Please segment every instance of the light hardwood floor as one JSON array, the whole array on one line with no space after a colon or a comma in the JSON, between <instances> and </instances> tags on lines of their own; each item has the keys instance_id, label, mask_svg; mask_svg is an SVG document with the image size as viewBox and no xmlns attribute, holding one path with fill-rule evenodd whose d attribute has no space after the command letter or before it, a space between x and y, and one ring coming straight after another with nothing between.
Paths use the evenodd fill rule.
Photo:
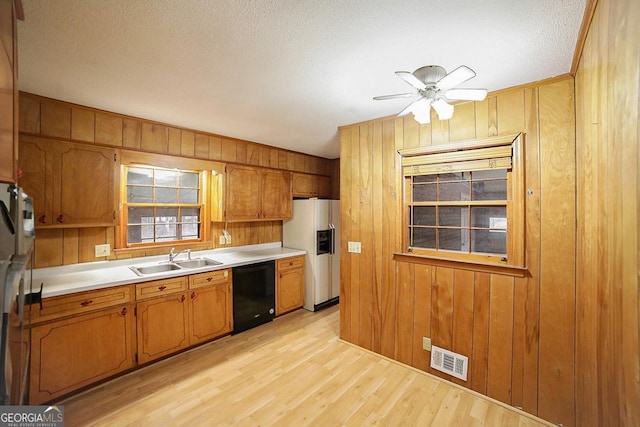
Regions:
<instances>
[{"instance_id":1,"label":"light hardwood floor","mask_svg":"<svg viewBox=\"0 0 640 427\"><path fill-rule=\"evenodd\" d=\"M475 426L527 426L552 425L414 369L338 340L339 318L338 305L316 313L300 310L284 316L269 324L213 342L134 372L57 403L64 405L66 426L181 426L303 426L370 425L393 426Z\"/></svg>"}]
</instances>

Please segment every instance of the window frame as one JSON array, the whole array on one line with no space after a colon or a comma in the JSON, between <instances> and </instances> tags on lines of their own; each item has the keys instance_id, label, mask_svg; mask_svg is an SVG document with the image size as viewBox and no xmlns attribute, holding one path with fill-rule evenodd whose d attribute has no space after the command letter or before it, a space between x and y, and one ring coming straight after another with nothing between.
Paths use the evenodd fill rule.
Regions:
<instances>
[{"instance_id":1,"label":"window frame","mask_svg":"<svg viewBox=\"0 0 640 427\"><path fill-rule=\"evenodd\" d=\"M401 255L416 256L434 261L461 263L506 267L512 267L517 270L525 269L525 200L523 150L524 134L502 136L478 140L400 150L403 182L403 251ZM467 172L475 170L490 170L492 169L507 169L507 198L505 204L507 217L506 256L501 254L491 254L410 247L410 218L409 213L412 206L422 206L423 202L414 203L412 199L412 177L419 175L433 175L451 170L458 172ZM507 146L511 149L510 163L505 158L491 157L496 153L503 156ZM461 203L444 201L433 203L447 206ZM493 206L497 204L489 202L477 204L483 206ZM461 204L473 206L474 202L465 201ZM471 169L455 169L466 167Z\"/></svg>"},{"instance_id":2,"label":"window frame","mask_svg":"<svg viewBox=\"0 0 640 427\"><path fill-rule=\"evenodd\" d=\"M120 230L117 248L122 249L132 249L170 247L190 244L194 245L207 242L207 234L208 210L207 185L206 178L209 171L190 168L174 168L143 163L133 162L121 165L120 206ZM153 207L196 207L200 209L198 229L199 239L168 240L136 243L128 243L128 207L131 205ZM198 203L134 203L130 204L127 199L127 170L134 167L194 173L198 174Z\"/></svg>"}]
</instances>

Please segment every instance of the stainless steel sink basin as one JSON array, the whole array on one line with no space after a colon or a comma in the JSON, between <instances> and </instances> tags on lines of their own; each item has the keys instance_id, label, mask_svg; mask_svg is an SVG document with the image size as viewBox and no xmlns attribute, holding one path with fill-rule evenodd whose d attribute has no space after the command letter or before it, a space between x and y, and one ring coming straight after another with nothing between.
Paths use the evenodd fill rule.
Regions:
<instances>
[{"instance_id":1,"label":"stainless steel sink basin","mask_svg":"<svg viewBox=\"0 0 640 427\"><path fill-rule=\"evenodd\" d=\"M180 261L174 262L181 267L190 269L191 268L197 268L201 267L210 266L220 265L223 263L207 258L195 258L190 260Z\"/></svg>"},{"instance_id":2,"label":"stainless steel sink basin","mask_svg":"<svg viewBox=\"0 0 640 427\"><path fill-rule=\"evenodd\" d=\"M137 267L133 266L129 268L140 276L156 273L165 272L174 270L178 270L182 268L179 265L166 263L165 264L161 264L149 266L145 266Z\"/></svg>"}]
</instances>

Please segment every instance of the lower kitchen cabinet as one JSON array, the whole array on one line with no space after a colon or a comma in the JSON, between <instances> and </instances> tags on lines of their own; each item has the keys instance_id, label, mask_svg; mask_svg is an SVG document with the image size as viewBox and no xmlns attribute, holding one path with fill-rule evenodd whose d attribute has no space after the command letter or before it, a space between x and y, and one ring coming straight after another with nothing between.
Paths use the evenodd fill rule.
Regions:
<instances>
[{"instance_id":1,"label":"lower kitchen cabinet","mask_svg":"<svg viewBox=\"0 0 640 427\"><path fill-rule=\"evenodd\" d=\"M135 364L135 319L132 306L127 304L38 325L31 326L32 339L29 401L32 405L46 402L82 387L132 368Z\"/></svg>"},{"instance_id":2,"label":"lower kitchen cabinet","mask_svg":"<svg viewBox=\"0 0 640 427\"><path fill-rule=\"evenodd\" d=\"M166 296L137 303L137 317L138 363L143 364L148 362L179 351L189 346L188 326L189 316L189 304L186 292L170 294Z\"/></svg>"},{"instance_id":3,"label":"lower kitchen cabinet","mask_svg":"<svg viewBox=\"0 0 640 427\"><path fill-rule=\"evenodd\" d=\"M305 287L304 264L304 256L279 259L276 264L276 315L280 315L299 308L304 305Z\"/></svg>"},{"instance_id":4,"label":"lower kitchen cabinet","mask_svg":"<svg viewBox=\"0 0 640 427\"><path fill-rule=\"evenodd\" d=\"M229 333L233 330L232 301L232 286L231 269L225 269L193 275L189 277L190 299L189 327L190 335L190 345L201 343Z\"/></svg>"}]
</instances>

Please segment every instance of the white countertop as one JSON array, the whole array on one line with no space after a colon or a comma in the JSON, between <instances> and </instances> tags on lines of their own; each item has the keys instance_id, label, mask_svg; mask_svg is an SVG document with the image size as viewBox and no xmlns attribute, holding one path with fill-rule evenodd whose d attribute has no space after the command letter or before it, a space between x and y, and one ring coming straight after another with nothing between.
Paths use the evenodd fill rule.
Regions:
<instances>
[{"instance_id":1,"label":"white countertop","mask_svg":"<svg viewBox=\"0 0 640 427\"><path fill-rule=\"evenodd\" d=\"M281 242L192 252L191 258L208 258L221 262L220 265L195 268L187 268L139 276L130 269L131 266L149 266L168 262L168 255L154 256L112 261L104 261L35 269L32 276L33 290L37 292L43 283L43 297L48 297L115 286L211 271L283 258L307 254L304 250L281 247ZM186 260L186 254L182 253L177 257L177 261Z\"/></svg>"}]
</instances>

